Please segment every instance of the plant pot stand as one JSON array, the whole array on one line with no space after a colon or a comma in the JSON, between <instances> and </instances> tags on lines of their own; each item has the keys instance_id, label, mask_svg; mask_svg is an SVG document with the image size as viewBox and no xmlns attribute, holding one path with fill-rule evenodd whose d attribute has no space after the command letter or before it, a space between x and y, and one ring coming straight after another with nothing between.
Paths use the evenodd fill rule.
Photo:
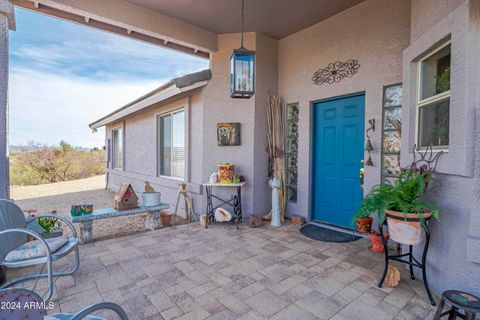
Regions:
<instances>
[{"instance_id":1,"label":"plant pot stand","mask_svg":"<svg viewBox=\"0 0 480 320\"><path fill-rule=\"evenodd\" d=\"M380 234L383 240L385 249L384 253L385 255L385 265L383 274L378 284L378 287L382 287L384 281L387 274L389 262L391 260L401 262L409 265L410 275L411 279L415 281L415 276L413 270L413 266L422 270L423 283L429 299L432 306L436 306L435 300L434 300L428 284L426 272L426 260L430 239L430 233L427 222L430 219L426 219L425 223L422 223L422 227L425 233L425 240L422 257L422 261L420 263L413 255L413 246L409 244L409 249L408 253L400 254L390 254L387 245L387 240L383 236L383 231L384 227L387 223L386 218L384 222L380 228ZM407 220L410 218L402 218Z\"/></svg>"}]
</instances>

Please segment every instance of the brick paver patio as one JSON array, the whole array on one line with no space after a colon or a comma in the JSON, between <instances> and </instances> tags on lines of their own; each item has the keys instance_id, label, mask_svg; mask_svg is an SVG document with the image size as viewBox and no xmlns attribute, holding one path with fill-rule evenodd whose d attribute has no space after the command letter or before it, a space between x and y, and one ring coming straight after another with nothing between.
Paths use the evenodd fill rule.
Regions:
<instances>
[{"instance_id":1,"label":"brick paver patio","mask_svg":"<svg viewBox=\"0 0 480 320\"><path fill-rule=\"evenodd\" d=\"M318 242L304 237L298 231L298 227L287 225L275 230L269 227L251 229L244 223L239 231L228 225L213 225L207 230L196 224L185 225L95 242L81 247L81 263L79 271L72 277L59 278L56 282L55 311L72 312L90 304L102 301L111 301L119 304L124 308L131 319L216 319L336 319L432 319L434 310L429 304L421 282L411 280L402 266L402 282L396 289L378 288L376 284L383 267L383 256L368 250L368 240L342 244ZM56 266L60 270L66 266Z\"/></svg>"}]
</instances>

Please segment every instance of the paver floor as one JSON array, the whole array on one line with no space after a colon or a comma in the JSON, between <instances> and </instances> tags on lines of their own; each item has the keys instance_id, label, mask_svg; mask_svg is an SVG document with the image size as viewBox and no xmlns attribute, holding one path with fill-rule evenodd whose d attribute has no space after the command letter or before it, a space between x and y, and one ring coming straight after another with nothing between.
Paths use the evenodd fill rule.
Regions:
<instances>
[{"instance_id":1,"label":"paver floor","mask_svg":"<svg viewBox=\"0 0 480 320\"><path fill-rule=\"evenodd\" d=\"M377 282L383 269L383 255L368 250L368 240L342 244L321 242L308 239L298 232L299 227L286 225L274 230L268 226L252 229L244 223L238 232L233 226L217 224L205 229L196 224L184 225L94 242L80 247L81 263L79 271L72 276L60 278L55 282L55 311L73 312L95 302L109 301L121 304L131 319L332 319L431 319L434 313L421 282L410 280L404 267L400 267L402 278L400 285L394 289L376 287ZM36 291L46 290L44 280L37 285ZM56 270L65 270L66 264L55 266Z\"/></svg>"}]
</instances>

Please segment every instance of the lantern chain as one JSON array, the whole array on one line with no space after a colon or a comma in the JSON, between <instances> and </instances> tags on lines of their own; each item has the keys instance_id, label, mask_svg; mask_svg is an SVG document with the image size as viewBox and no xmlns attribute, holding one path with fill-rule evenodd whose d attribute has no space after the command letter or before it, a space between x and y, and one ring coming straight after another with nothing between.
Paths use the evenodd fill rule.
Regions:
<instances>
[{"instance_id":1,"label":"lantern chain","mask_svg":"<svg viewBox=\"0 0 480 320\"><path fill-rule=\"evenodd\" d=\"M242 24L241 31L241 48L245 47L244 46L244 0L242 0L242 9L241 20Z\"/></svg>"}]
</instances>

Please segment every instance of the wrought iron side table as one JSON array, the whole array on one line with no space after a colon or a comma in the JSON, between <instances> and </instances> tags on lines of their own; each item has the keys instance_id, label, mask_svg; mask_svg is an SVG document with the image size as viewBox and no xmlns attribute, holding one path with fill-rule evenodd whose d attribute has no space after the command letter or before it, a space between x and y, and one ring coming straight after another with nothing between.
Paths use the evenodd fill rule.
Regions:
<instances>
[{"instance_id":1,"label":"wrought iron side table","mask_svg":"<svg viewBox=\"0 0 480 320\"><path fill-rule=\"evenodd\" d=\"M242 222L242 214L241 191L242 187L245 185L245 181L240 183L204 183L203 185L206 190L207 199L206 220L206 228L208 228L208 223L214 221L214 211L218 208L224 205L230 205L233 209L234 217L236 221L236 225L237 231L239 228L239 223ZM218 196L213 194L213 187L226 188L236 188L236 194L231 199L227 200L223 199ZM218 205L214 207L213 204L213 198L219 201Z\"/></svg>"},{"instance_id":2,"label":"wrought iron side table","mask_svg":"<svg viewBox=\"0 0 480 320\"><path fill-rule=\"evenodd\" d=\"M428 284L426 272L426 260L430 239L430 233L427 221L431 219L429 218L424 220L426 222L421 224L425 233L425 240L423 252L422 256L422 260L420 263L413 255L413 246L409 244L409 249L408 253L401 254L395 255L390 255L388 251L387 241L384 237L383 232L384 227L387 223L386 218L380 228L379 227L381 238L383 239L385 259L385 265L383 274L378 284L378 287L382 287L384 281L388 270L389 260L398 261L409 265L410 275L411 279L415 281L415 276L413 271L413 267L420 268L422 271L422 275L424 286L431 304L433 306L437 305L434 300ZM393 218L397 218L398 217L389 216ZM404 219L408 221L410 219L406 218ZM408 258L408 260L402 259L404 258Z\"/></svg>"}]
</instances>

